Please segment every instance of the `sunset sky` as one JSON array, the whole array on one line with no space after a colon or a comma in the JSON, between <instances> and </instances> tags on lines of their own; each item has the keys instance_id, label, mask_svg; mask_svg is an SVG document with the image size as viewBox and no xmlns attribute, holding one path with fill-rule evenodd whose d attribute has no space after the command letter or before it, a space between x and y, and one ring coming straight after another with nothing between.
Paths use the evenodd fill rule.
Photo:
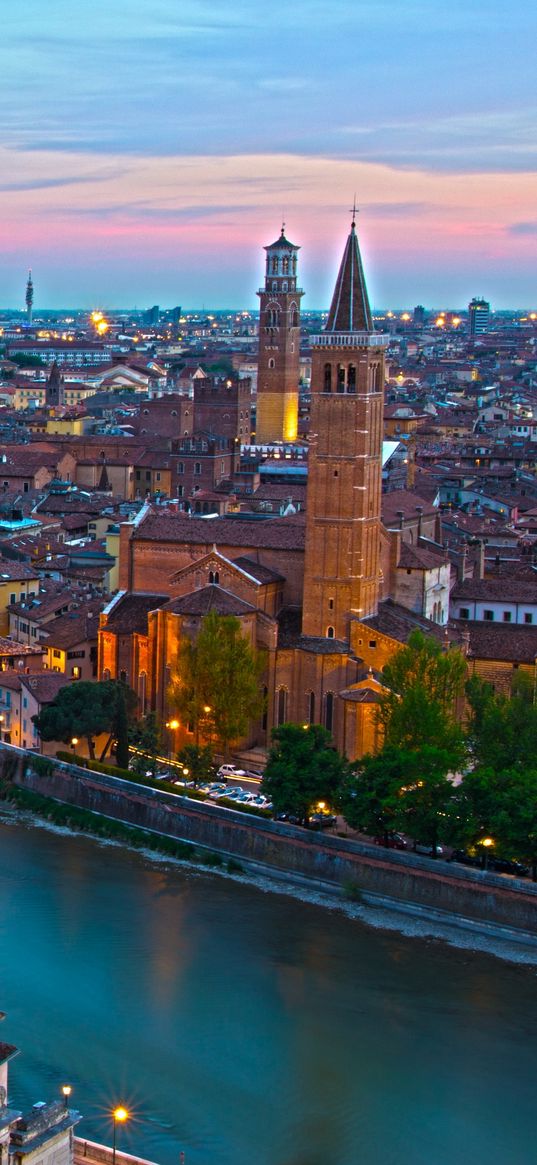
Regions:
<instances>
[{"instance_id":1,"label":"sunset sky","mask_svg":"<svg viewBox=\"0 0 537 1165\"><path fill-rule=\"evenodd\" d=\"M360 210L358 225L372 301L375 306L459 306L482 294L497 308L537 306L536 68L537 4L480 0L436 4L430 0L266 0L92 0L27 0L2 12L0 168L0 307L23 307L27 268L33 268L36 308L71 306L252 307L263 276L264 245L274 241L284 217L288 237L300 247L300 281L305 290L304 309L327 306L349 223L354 193Z\"/></svg>"}]
</instances>

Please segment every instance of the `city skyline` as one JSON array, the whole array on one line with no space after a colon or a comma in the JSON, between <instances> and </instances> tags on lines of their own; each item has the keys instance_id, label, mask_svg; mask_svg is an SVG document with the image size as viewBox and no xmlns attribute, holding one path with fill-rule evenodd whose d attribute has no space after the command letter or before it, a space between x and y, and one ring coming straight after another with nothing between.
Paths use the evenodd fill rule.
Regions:
<instances>
[{"instance_id":1,"label":"city skyline","mask_svg":"<svg viewBox=\"0 0 537 1165\"><path fill-rule=\"evenodd\" d=\"M6 54L0 85L4 114L0 148L4 177L0 185L0 303L23 307L27 269L34 271L35 309L147 306L151 304L254 308L264 266L263 246L273 242L284 219L288 236L300 247L299 279L306 292L304 310L325 308L356 191L360 239L374 305L462 305L481 293L497 308L533 307L536 242L535 113L527 90L536 13L514 9L508 27L498 0L434 11L422 0L400 7L392 0L376 4L336 0L329 11L315 0L288 6L276 0L265 14L250 0L238 0L230 13L211 0L157 1L149 12L139 0L125 0L112 10L99 0L88 10L58 0L46 17L38 0L29 0L23 15L5 14Z\"/></svg>"}]
</instances>

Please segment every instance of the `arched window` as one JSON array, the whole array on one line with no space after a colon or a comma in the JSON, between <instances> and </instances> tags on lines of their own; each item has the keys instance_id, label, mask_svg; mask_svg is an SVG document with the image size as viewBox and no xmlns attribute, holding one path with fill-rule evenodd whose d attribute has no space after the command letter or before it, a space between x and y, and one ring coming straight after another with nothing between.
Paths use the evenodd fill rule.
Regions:
<instances>
[{"instance_id":1,"label":"arched window","mask_svg":"<svg viewBox=\"0 0 537 1165\"><path fill-rule=\"evenodd\" d=\"M287 292L288 290L288 285L287 281L284 281L282 284L282 290L283 292Z\"/></svg>"},{"instance_id":2,"label":"arched window","mask_svg":"<svg viewBox=\"0 0 537 1165\"><path fill-rule=\"evenodd\" d=\"M122 683L126 683L127 681L127 674L126 670L122 669L120 672L120 674L119 678Z\"/></svg>"},{"instance_id":3,"label":"arched window","mask_svg":"<svg viewBox=\"0 0 537 1165\"><path fill-rule=\"evenodd\" d=\"M299 315L297 307L295 303L292 303L289 310L290 314L290 327L299 327Z\"/></svg>"},{"instance_id":4,"label":"arched window","mask_svg":"<svg viewBox=\"0 0 537 1165\"><path fill-rule=\"evenodd\" d=\"M277 702L277 721L278 725L285 723L287 718L287 690L283 688L278 689Z\"/></svg>"},{"instance_id":5,"label":"arched window","mask_svg":"<svg viewBox=\"0 0 537 1165\"><path fill-rule=\"evenodd\" d=\"M356 393L356 365L350 364L348 368L347 389L348 393Z\"/></svg>"},{"instance_id":6,"label":"arched window","mask_svg":"<svg viewBox=\"0 0 537 1165\"><path fill-rule=\"evenodd\" d=\"M333 693L327 692L325 698L325 726L328 731L332 732L333 723L334 701Z\"/></svg>"},{"instance_id":7,"label":"arched window","mask_svg":"<svg viewBox=\"0 0 537 1165\"><path fill-rule=\"evenodd\" d=\"M272 273L277 275L278 271L278 257L273 255L272 260ZM274 289L275 285L273 285Z\"/></svg>"},{"instance_id":8,"label":"arched window","mask_svg":"<svg viewBox=\"0 0 537 1165\"><path fill-rule=\"evenodd\" d=\"M262 691L263 704L262 725L262 730L266 732L268 725L268 688L265 686L263 686Z\"/></svg>"},{"instance_id":9,"label":"arched window","mask_svg":"<svg viewBox=\"0 0 537 1165\"><path fill-rule=\"evenodd\" d=\"M282 261L282 270L283 274L287 275L289 272L289 258L285 255Z\"/></svg>"},{"instance_id":10,"label":"arched window","mask_svg":"<svg viewBox=\"0 0 537 1165\"><path fill-rule=\"evenodd\" d=\"M337 393L345 393L345 369L343 365L339 364L337 370Z\"/></svg>"},{"instance_id":11,"label":"arched window","mask_svg":"<svg viewBox=\"0 0 537 1165\"><path fill-rule=\"evenodd\" d=\"M275 367L275 362L274 358L270 358L268 362L268 368L270 369L274 369Z\"/></svg>"},{"instance_id":12,"label":"arched window","mask_svg":"<svg viewBox=\"0 0 537 1165\"><path fill-rule=\"evenodd\" d=\"M334 627L332 626L328 626L326 636L327 634L327 638L332 639L334 638L335 634Z\"/></svg>"},{"instance_id":13,"label":"arched window","mask_svg":"<svg viewBox=\"0 0 537 1165\"><path fill-rule=\"evenodd\" d=\"M310 724L315 723L315 694L313 691L309 691L306 695L307 701L307 719Z\"/></svg>"},{"instance_id":14,"label":"arched window","mask_svg":"<svg viewBox=\"0 0 537 1165\"><path fill-rule=\"evenodd\" d=\"M103 670L103 674L102 677L103 681L107 681L111 679L110 673L110 669L106 668Z\"/></svg>"},{"instance_id":15,"label":"arched window","mask_svg":"<svg viewBox=\"0 0 537 1165\"><path fill-rule=\"evenodd\" d=\"M323 390L326 394L331 392L331 377L332 371L331 366L328 362L324 367L324 385Z\"/></svg>"},{"instance_id":16,"label":"arched window","mask_svg":"<svg viewBox=\"0 0 537 1165\"><path fill-rule=\"evenodd\" d=\"M171 415L173 417L177 417L177 412L176 410L172 410Z\"/></svg>"}]
</instances>

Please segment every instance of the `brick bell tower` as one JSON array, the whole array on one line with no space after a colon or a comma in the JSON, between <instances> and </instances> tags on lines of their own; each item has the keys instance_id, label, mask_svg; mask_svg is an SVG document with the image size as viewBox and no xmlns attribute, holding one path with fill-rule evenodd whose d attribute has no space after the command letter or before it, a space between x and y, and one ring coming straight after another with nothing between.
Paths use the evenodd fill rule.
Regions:
<instances>
[{"instance_id":1,"label":"brick bell tower","mask_svg":"<svg viewBox=\"0 0 537 1165\"><path fill-rule=\"evenodd\" d=\"M297 438L300 340L300 303L303 291L297 287L297 256L299 248L286 239L283 225L278 241L266 247L266 263L265 286L258 291L260 302L257 402L256 444L293 441Z\"/></svg>"},{"instance_id":2,"label":"brick bell tower","mask_svg":"<svg viewBox=\"0 0 537 1165\"><path fill-rule=\"evenodd\" d=\"M353 213L353 217L324 333L312 338L312 404L307 501L302 635L349 641L351 617L363 619L376 613L378 603L384 379L384 350L389 338L374 331Z\"/></svg>"}]
</instances>

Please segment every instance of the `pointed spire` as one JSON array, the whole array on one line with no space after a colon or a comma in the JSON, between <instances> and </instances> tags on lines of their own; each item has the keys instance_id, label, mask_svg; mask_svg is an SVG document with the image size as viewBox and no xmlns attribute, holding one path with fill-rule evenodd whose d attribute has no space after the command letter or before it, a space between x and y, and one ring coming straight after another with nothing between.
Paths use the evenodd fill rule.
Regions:
<instances>
[{"instance_id":1,"label":"pointed spire","mask_svg":"<svg viewBox=\"0 0 537 1165\"><path fill-rule=\"evenodd\" d=\"M354 205L352 223L336 283L325 331L335 333L372 332L374 329L363 268L355 225L356 208Z\"/></svg>"}]
</instances>

